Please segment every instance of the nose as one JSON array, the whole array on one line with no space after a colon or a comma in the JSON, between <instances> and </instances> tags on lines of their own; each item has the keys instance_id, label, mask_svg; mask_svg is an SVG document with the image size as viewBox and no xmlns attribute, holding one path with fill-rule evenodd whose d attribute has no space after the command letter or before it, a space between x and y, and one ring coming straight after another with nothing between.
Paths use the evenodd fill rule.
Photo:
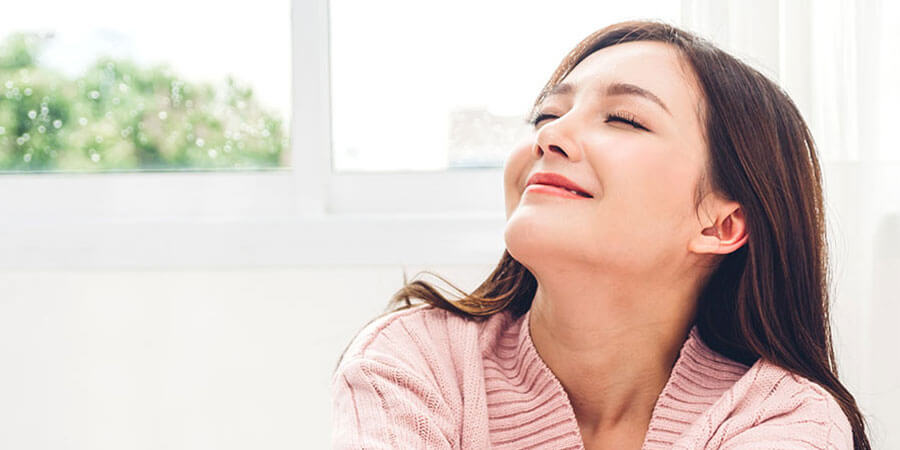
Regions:
<instances>
[{"instance_id":1,"label":"nose","mask_svg":"<svg viewBox=\"0 0 900 450\"><path fill-rule=\"evenodd\" d=\"M560 147L556 145L551 145L547 148L552 152L556 152L562 154L563 156L568 158L568 155L565 150L564 150ZM544 151L540 145L539 143L536 147L538 156L542 156L544 152Z\"/></svg>"},{"instance_id":2,"label":"nose","mask_svg":"<svg viewBox=\"0 0 900 450\"><path fill-rule=\"evenodd\" d=\"M533 150L538 158L543 157L545 151L556 154L568 159L573 162L580 160L582 156L580 148L567 137L572 135L562 128L567 125L562 123L563 118L558 118L545 124L540 128L537 134Z\"/></svg>"}]
</instances>

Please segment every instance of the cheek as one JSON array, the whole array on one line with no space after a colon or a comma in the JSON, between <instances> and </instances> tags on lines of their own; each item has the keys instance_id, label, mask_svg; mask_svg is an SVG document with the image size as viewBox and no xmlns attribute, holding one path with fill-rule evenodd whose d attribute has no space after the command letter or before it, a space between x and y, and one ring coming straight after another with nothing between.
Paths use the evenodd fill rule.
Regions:
<instances>
[{"instance_id":1,"label":"cheek","mask_svg":"<svg viewBox=\"0 0 900 450\"><path fill-rule=\"evenodd\" d=\"M616 169L605 173L605 200L630 224L642 224L638 227L648 233L656 233L681 226L684 219L692 214L695 188L700 168L694 166L693 161L684 159L680 155L667 148L652 149L645 148L627 152L607 152L604 162L597 162L598 167L615 167Z\"/></svg>"},{"instance_id":2,"label":"cheek","mask_svg":"<svg viewBox=\"0 0 900 450\"><path fill-rule=\"evenodd\" d=\"M603 159L594 161L595 167L608 168L605 179L617 185L620 194L661 200L668 197L680 196L688 187L696 172L690 161L685 160L681 154L667 147L658 147L646 146L631 148L626 145L619 145L617 151L598 153L593 156Z\"/></svg>"},{"instance_id":3,"label":"cheek","mask_svg":"<svg viewBox=\"0 0 900 450\"><path fill-rule=\"evenodd\" d=\"M534 160L531 155L532 139L528 139L527 141L523 140L514 147L506 159L504 167L504 182L503 180L507 219L517 206L521 196L521 187L524 183Z\"/></svg>"},{"instance_id":4,"label":"cheek","mask_svg":"<svg viewBox=\"0 0 900 450\"><path fill-rule=\"evenodd\" d=\"M672 160L672 158L659 159L649 162L646 167L646 195L657 198L662 206L680 210L684 208L685 202L692 199L697 173L696 169L683 160Z\"/></svg>"}]
</instances>

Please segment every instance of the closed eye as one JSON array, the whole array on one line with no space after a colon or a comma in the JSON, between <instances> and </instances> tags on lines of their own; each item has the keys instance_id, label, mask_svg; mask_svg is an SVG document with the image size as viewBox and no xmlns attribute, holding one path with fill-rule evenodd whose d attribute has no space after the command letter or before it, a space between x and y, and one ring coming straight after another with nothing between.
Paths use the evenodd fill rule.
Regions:
<instances>
[{"instance_id":1,"label":"closed eye","mask_svg":"<svg viewBox=\"0 0 900 450\"><path fill-rule=\"evenodd\" d=\"M650 131L634 118L632 114L625 112L616 112L607 114L606 122L616 121L628 124L637 129L648 131ZM539 123L548 119L558 118L557 116L549 114L540 114L530 121L530 123L533 127L538 128Z\"/></svg>"},{"instance_id":2,"label":"closed eye","mask_svg":"<svg viewBox=\"0 0 900 450\"><path fill-rule=\"evenodd\" d=\"M628 124L638 129L650 131L639 122L635 120L634 116L629 113L623 112L617 112L615 113L611 113L607 115L607 122L614 121L620 121Z\"/></svg>"}]
</instances>

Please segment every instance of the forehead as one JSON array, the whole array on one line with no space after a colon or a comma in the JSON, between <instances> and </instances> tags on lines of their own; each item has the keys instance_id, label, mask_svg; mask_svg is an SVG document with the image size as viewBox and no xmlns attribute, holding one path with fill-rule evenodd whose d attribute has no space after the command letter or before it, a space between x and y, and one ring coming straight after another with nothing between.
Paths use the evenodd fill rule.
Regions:
<instances>
[{"instance_id":1,"label":"forehead","mask_svg":"<svg viewBox=\"0 0 900 450\"><path fill-rule=\"evenodd\" d=\"M612 83L629 83L648 91L663 101L674 116L691 112L698 113L700 109L700 95L693 73L676 48L668 44L652 41L638 41L614 45L594 52L578 63L562 81L576 86L574 95L579 95L583 91L597 92Z\"/></svg>"}]
</instances>

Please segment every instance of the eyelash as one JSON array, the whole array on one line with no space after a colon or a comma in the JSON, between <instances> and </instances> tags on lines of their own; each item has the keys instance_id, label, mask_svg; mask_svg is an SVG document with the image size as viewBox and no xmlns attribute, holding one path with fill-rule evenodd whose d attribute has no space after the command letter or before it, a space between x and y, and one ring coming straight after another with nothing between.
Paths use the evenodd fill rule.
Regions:
<instances>
[{"instance_id":1,"label":"eyelash","mask_svg":"<svg viewBox=\"0 0 900 450\"><path fill-rule=\"evenodd\" d=\"M609 121L620 121L628 124L635 128L650 131L635 119L634 115L626 112L615 112L608 114L606 120ZM537 124L541 121L548 118L556 118L557 116L546 114L539 114L529 123L536 128Z\"/></svg>"}]
</instances>

